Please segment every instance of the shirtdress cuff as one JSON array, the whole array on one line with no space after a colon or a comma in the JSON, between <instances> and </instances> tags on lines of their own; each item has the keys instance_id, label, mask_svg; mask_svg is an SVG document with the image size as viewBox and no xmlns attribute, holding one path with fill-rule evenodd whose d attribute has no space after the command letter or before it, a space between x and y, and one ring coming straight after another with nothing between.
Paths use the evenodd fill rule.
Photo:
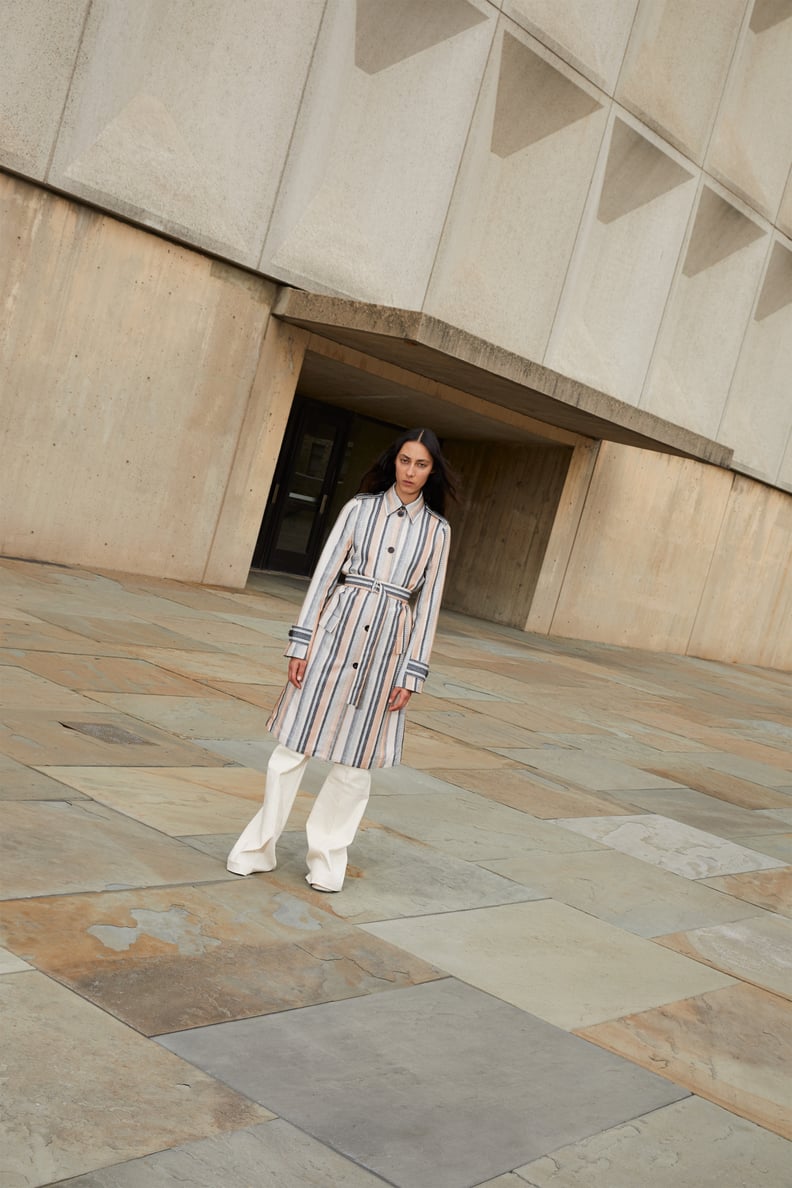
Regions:
<instances>
[{"instance_id":1,"label":"shirtdress cuff","mask_svg":"<svg viewBox=\"0 0 792 1188\"><path fill-rule=\"evenodd\" d=\"M409 659L404 669L400 670L394 683L395 687L403 688L413 692L421 692L429 671L428 665L418 661Z\"/></svg>"},{"instance_id":2,"label":"shirtdress cuff","mask_svg":"<svg viewBox=\"0 0 792 1188\"><path fill-rule=\"evenodd\" d=\"M289 644L284 655L289 658L306 659L313 634L311 630L294 624L289 631Z\"/></svg>"}]
</instances>

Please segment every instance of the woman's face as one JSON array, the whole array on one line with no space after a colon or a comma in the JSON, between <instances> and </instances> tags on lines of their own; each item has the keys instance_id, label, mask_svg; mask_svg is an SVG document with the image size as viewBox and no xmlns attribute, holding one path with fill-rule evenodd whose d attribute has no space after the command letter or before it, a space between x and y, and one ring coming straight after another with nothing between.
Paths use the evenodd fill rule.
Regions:
<instances>
[{"instance_id":1,"label":"woman's face","mask_svg":"<svg viewBox=\"0 0 792 1188\"><path fill-rule=\"evenodd\" d=\"M398 452L395 459L396 493L403 503L409 503L415 500L427 481L433 469L433 461L431 455L424 445L417 441L407 441Z\"/></svg>"}]
</instances>

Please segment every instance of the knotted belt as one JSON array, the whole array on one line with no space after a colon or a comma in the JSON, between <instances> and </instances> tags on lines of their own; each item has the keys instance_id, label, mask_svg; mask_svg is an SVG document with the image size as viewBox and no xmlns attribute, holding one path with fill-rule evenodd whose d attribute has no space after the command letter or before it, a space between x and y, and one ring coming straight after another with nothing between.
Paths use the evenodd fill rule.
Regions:
<instances>
[{"instance_id":1,"label":"knotted belt","mask_svg":"<svg viewBox=\"0 0 792 1188\"><path fill-rule=\"evenodd\" d=\"M411 596L410 590L404 587L363 576L346 574L344 578L344 585L366 589L377 595L377 601L370 625L368 635L358 667L357 674L350 693L348 704L358 706L371 666L385 620L388 599L393 599L404 603L408 602Z\"/></svg>"}]
</instances>

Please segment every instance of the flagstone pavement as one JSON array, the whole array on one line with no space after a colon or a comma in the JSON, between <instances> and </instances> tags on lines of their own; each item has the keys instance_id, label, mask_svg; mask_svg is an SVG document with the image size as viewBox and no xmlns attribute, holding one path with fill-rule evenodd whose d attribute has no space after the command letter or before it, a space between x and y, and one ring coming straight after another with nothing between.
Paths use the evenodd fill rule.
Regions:
<instances>
[{"instance_id":1,"label":"flagstone pavement","mask_svg":"<svg viewBox=\"0 0 792 1188\"><path fill-rule=\"evenodd\" d=\"M532 635L444 614L426 692L411 701L404 766L375 774L374 790L340 895L317 895L304 882L304 820L326 766L312 764L282 843L276 872L242 879L225 872L224 854L259 804L271 741L263 725L284 677L283 643L302 589L296 580L254 575L244 593L8 560L0 561L0 992L2 997L1 1188L69 1183L92 1188L336 1188L526 1188L789 1188L792 1168L792 675Z\"/></svg>"}]
</instances>

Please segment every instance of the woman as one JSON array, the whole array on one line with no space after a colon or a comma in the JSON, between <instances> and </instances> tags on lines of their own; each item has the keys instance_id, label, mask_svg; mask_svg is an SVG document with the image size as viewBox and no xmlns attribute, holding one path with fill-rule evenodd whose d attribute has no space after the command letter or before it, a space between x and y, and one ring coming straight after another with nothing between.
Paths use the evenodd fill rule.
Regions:
<instances>
[{"instance_id":1,"label":"woman","mask_svg":"<svg viewBox=\"0 0 792 1188\"><path fill-rule=\"evenodd\" d=\"M231 850L226 868L242 875L276 868L275 846L284 829L309 756L335 764L318 794L306 826L308 849L306 879L315 891L336 892L343 886L349 846L354 838L370 793L370 768L397 765L401 759L405 706L426 680L445 578L451 529L443 516L446 495L453 495L453 485L435 433L422 427L400 435L363 478L363 492L345 505L324 547L297 621L290 631L288 681L267 724L279 742L269 761L264 804Z\"/></svg>"}]
</instances>

